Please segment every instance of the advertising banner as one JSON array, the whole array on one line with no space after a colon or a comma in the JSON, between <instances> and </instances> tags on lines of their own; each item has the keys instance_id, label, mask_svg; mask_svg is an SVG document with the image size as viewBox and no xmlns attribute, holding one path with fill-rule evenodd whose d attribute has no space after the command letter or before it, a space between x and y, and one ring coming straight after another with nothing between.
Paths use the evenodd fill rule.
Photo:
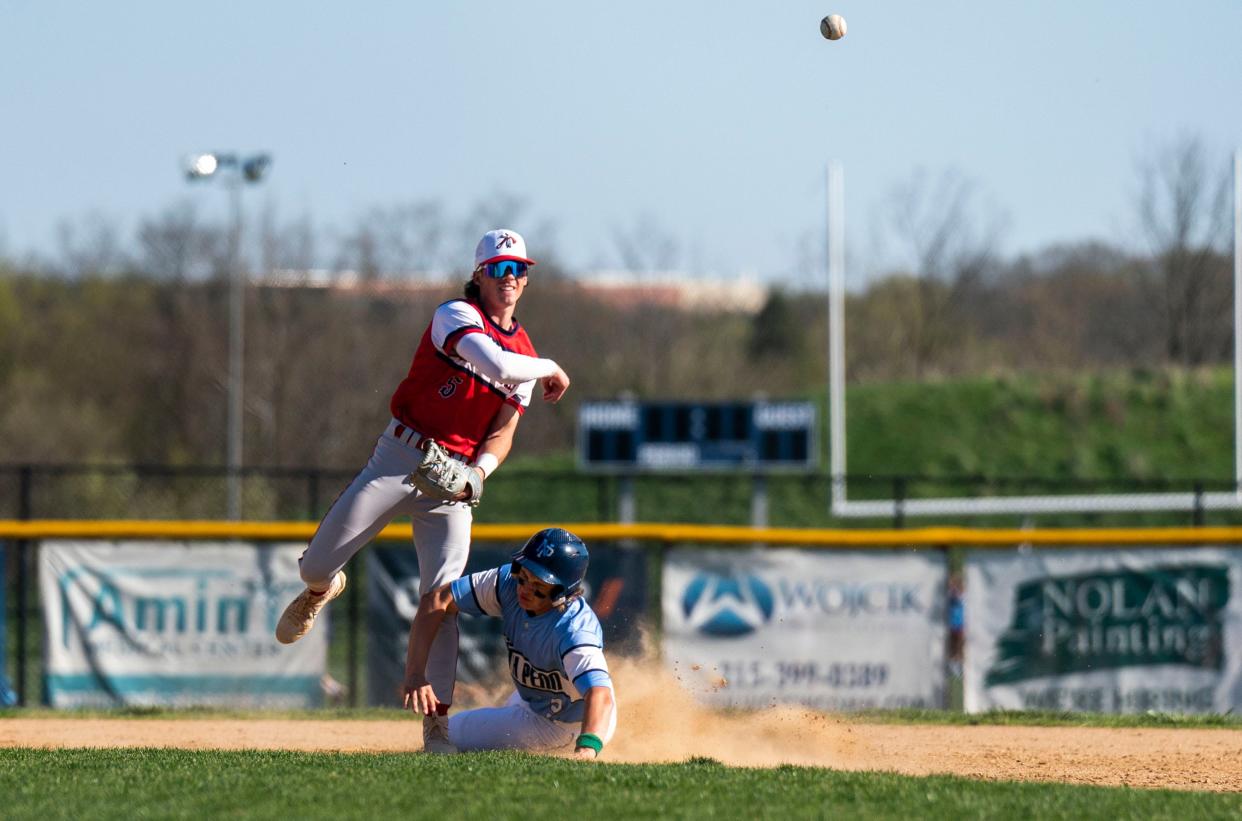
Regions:
<instances>
[{"instance_id":1,"label":"advertising banner","mask_svg":"<svg viewBox=\"0 0 1242 821\"><path fill-rule=\"evenodd\" d=\"M0 543L0 707L16 705L17 698L11 686L8 671L9 658L7 650L7 626L6 619L7 611L6 596L8 584L7 577L7 557L4 543Z\"/></svg>"},{"instance_id":2,"label":"advertising banner","mask_svg":"<svg viewBox=\"0 0 1242 821\"><path fill-rule=\"evenodd\" d=\"M409 631L417 610L419 582L417 554L409 548L379 547L367 551L367 641L368 704L374 706L399 706ZM606 652L610 655L636 649L640 640L640 626L646 601L646 566L644 552L591 543L586 596L604 628ZM474 700L483 693L479 686L495 685L507 679L507 653L498 618L460 616L459 621L459 655L456 700ZM478 572L507 563L514 547L472 547L466 573Z\"/></svg>"},{"instance_id":3,"label":"advertising banner","mask_svg":"<svg viewBox=\"0 0 1242 821\"><path fill-rule=\"evenodd\" d=\"M945 612L946 562L940 551L901 552L776 549L735 550L678 548L667 552L663 570L663 654L674 675L709 704L724 707L763 707L778 703L797 703L824 710L849 710L891 707L942 707L945 699Z\"/></svg>"},{"instance_id":4,"label":"advertising banner","mask_svg":"<svg viewBox=\"0 0 1242 821\"><path fill-rule=\"evenodd\" d=\"M296 563L305 545L255 545L224 543L53 541L44 542L40 551L39 578L44 623L48 702L54 707L98 707L138 705L260 707L288 708L314 706L321 702L320 680L325 670L328 631L324 612L314 631L292 646L279 645L274 636L275 625L287 603L303 589Z\"/></svg>"},{"instance_id":5,"label":"advertising banner","mask_svg":"<svg viewBox=\"0 0 1242 821\"><path fill-rule=\"evenodd\" d=\"M1118 713L1148 712L1207 713L1237 710L1242 702L1242 549L1185 548L977 550L966 558L966 629L965 708L972 712L994 709L1029 709Z\"/></svg>"}]
</instances>

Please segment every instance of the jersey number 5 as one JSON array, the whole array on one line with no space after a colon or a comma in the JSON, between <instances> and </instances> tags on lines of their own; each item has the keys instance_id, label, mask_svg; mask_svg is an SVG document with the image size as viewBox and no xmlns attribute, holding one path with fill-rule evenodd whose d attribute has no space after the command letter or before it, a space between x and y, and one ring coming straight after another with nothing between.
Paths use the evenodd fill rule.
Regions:
<instances>
[{"instance_id":1,"label":"jersey number 5","mask_svg":"<svg viewBox=\"0 0 1242 821\"><path fill-rule=\"evenodd\" d=\"M438 390L439 395L445 399L450 398L464 381L464 377L457 375L452 375Z\"/></svg>"}]
</instances>

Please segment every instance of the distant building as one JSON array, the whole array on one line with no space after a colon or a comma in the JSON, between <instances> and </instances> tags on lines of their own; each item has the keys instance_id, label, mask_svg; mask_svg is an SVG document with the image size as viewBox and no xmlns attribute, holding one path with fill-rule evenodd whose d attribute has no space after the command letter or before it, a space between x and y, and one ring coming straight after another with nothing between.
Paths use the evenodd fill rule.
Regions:
<instances>
[{"instance_id":1,"label":"distant building","mask_svg":"<svg viewBox=\"0 0 1242 821\"><path fill-rule=\"evenodd\" d=\"M675 272L652 274L637 274L626 271L599 271L584 274L575 280L579 286L592 295L607 303L623 307L645 304L652 304L692 311L735 311L753 313L761 309L767 297L768 287L752 279L694 278Z\"/></svg>"},{"instance_id":2,"label":"distant building","mask_svg":"<svg viewBox=\"0 0 1242 821\"><path fill-rule=\"evenodd\" d=\"M579 289L586 295L610 305L623 308L644 305L654 305L688 311L731 311L755 314L763 306L768 294L767 286L753 279L693 278L677 272L646 273L612 270L602 270L557 280L557 284ZM414 272L377 278L365 278L352 270L309 269L305 270L280 269L252 280L255 285L282 288L321 288L356 294L368 294L399 299L431 295L448 297L459 292L466 275L453 276L444 272Z\"/></svg>"}]
</instances>

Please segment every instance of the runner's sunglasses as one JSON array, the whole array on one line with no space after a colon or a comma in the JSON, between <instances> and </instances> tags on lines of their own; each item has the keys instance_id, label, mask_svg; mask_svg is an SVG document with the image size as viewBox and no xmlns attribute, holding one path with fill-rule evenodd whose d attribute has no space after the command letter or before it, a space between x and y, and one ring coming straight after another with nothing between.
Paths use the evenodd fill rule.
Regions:
<instances>
[{"instance_id":1,"label":"runner's sunglasses","mask_svg":"<svg viewBox=\"0 0 1242 821\"><path fill-rule=\"evenodd\" d=\"M488 277L495 279L502 279L507 276L511 275L518 279L526 278L529 266L525 263L513 260L502 260L500 261L490 262L485 264L485 272Z\"/></svg>"}]
</instances>

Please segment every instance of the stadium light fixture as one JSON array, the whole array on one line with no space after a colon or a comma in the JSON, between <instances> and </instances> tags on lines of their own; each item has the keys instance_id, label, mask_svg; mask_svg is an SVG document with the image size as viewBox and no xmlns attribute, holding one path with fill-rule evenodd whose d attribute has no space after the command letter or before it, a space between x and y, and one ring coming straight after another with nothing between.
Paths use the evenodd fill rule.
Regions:
<instances>
[{"instance_id":1,"label":"stadium light fixture","mask_svg":"<svg viewBox=\"0 0 1242 821\"><path fill-rule=\"evenodd\" d=\"M271 164L271 156L265 153L261 153L243 157L233 153L222 153L208 152L189 156L185 162L185 171L188 181L195 181L208 179L225 170L234 171L244 182L255 183L261 181Z\"/></svg>"},{"instance_id":2,"label":"stadium light fixture","mask_svg":"<svg viewBox=\"0 0 1242 821\"><path fill-rule=\"evenodd\" d=\"M213 153L195 155L188 160L186 172L188 179L193 180L209 177L215 173L219 167L218 158Z\"/></svg>"}]
</instances>

